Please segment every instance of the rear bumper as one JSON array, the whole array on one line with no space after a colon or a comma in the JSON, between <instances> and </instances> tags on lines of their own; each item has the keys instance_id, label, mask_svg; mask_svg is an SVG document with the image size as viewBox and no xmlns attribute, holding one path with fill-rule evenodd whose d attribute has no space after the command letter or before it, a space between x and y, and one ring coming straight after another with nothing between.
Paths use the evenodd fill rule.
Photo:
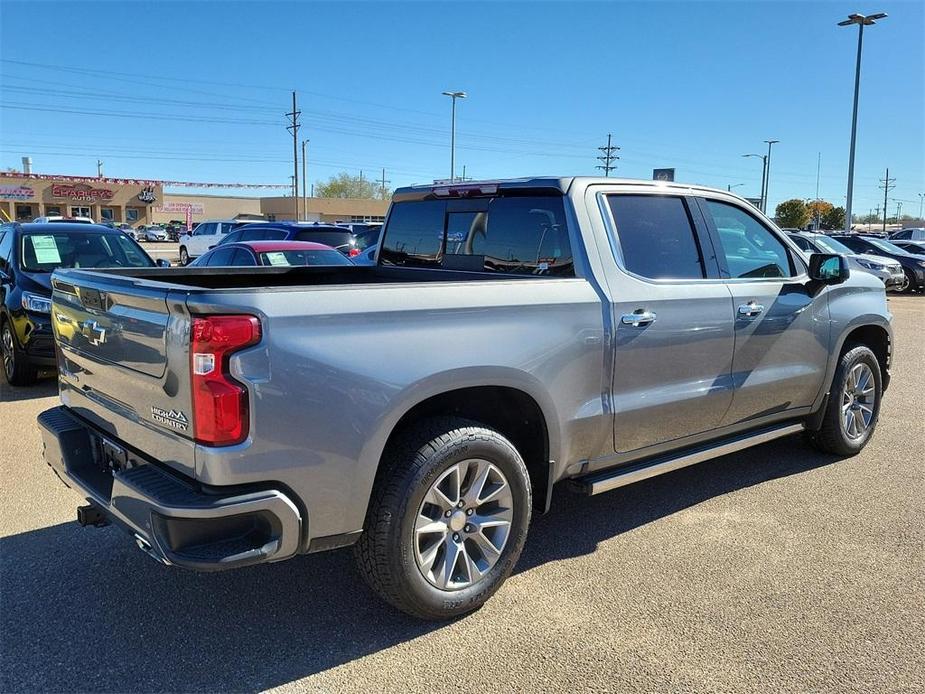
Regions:
<instances>
[{"instance_id":1,"label":"rear bumper","mask_svg":"<svg viewBox=\"0 0 925 694\"><path fill-rule=\"evenodd\" d=\"M61 406L40 413L38 419L43 439L45 459L64 483L86 498L110 519L131 534L140 548L162 563L200 571L215 571L280 560L293 556L298 551L302 520L298 508L283 492L273 489L236 488L232 490L203 486L155 464L142 460L115 441L107 438Z\"/></svg>"}]
</instances>

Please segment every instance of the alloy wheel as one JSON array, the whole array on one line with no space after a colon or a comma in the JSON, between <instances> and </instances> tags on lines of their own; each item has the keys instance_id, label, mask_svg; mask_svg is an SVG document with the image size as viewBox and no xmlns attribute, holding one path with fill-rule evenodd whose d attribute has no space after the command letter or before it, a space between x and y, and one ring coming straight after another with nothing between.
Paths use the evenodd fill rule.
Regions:
<instances>
[{"instance_id":1,"label":"alloy wheel","mask_svg":"<svg viewBox=\"0 0 925 694\"><path fill-rule=\"evenodd\" d=\"M14 348L12 334L8 326L4 326L2 332L2 338L0 338L2 342L2 355L4 372L8 381L11 379L14 369Z\"/></svg>"},{"instance_id":2,"label":"alloy wheel","mask_svg":"<svg viewBox=\"0 0 925 694\"><path fill-rule=\"evenodd\" d=\"M871 368L866 363L858 363L851 368L846 379L842 394L842 422L846 435L852 439L858 439L865 435L869 428L873 419L876 396L875 381Z\"/></svg>"},{"instance_id":3,"label":"alloy wheel","mask_svg":"<svg viewBox=\"0 0 925 694\"><path fill-rule=\"evenodd\" d=\"M454 464L441 474L428 490L418 510L413 531L414 554L417 566L426 580L438 589L452 591L468 587L479 581L495 566L507 543L514 515L513 494L509 483L503 472L491 462L481 459L470 459Z\"/></svg>"}]
</instances>

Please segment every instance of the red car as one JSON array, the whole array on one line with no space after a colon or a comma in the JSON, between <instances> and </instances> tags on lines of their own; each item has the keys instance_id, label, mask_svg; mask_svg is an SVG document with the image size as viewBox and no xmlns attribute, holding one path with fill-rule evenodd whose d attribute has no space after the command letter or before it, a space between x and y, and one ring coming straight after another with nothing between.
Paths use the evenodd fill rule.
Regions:
<instances>
[{"instance_id":1,"label":"red car","mask_svg":"<svg viewBox=\"0 0 925 694\"><path fill-rule=\"evenodd\" d=\"M353 265L352 261L332 247L320 243L300 241L252 241L224 244L216 247L196 259L190 266L203 267L306 266Z\"/></svg>"}]
</instances>

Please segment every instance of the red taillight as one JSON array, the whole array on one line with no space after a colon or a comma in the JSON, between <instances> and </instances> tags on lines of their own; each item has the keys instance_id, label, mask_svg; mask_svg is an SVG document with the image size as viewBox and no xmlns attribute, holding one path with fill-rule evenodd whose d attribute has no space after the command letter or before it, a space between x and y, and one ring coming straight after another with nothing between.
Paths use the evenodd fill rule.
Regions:
<instances>
[{"instance_id":1,"label":"red taillight","mask_svg":"<svg viewBox=\"0 0 925 694\"><path fill-rule=\"evenodd\" d=\"M193 318L191 333L191 372L194 433L197 442L214 446L229 445L242 442L248 435L248 399L246 389L230 377L228 370L228 358L232 353L259 342L261 333L259 320L255 316L239 315L214 315Z\"/></svg>"},{"instance_id":2,"label":"red taillight","mask_svg":"<svg viewBox=\"0 0 925 694\"><path fill-rule=\"evenodd\" d=\"M348 252L348 257L352 258L357 256L360 255L361 251L359 249L355 248L351 248Z\"/></svg>"}]
</instances>

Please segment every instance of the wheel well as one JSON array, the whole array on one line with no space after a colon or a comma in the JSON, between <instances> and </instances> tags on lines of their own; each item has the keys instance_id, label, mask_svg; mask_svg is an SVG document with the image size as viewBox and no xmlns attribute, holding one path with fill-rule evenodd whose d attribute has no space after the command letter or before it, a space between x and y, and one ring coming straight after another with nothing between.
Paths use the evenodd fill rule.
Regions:
<instances>
[{"instance_id":1,"label":"wheel well","mask_svg":"<svg viewBox=\"0 0 925 694\"><path fill-rule=\"evenodd\" d=\"M402 417L393 429L386 446L390 445L397 434L421 419L449 415L463 417L480 423L499 432L511 441L524 460L530 476L534 508L540 511L546 511L549 485L549 445L547 427L542 411L536 401L523 391L507 387L484 386L459 389L433 396L417 404Z\"/></svg>"},{"instance_id":2,"label":"wheel well","mask_svg":"<svg viewBox=\"0 0 925 694\"><path fill-rule=\"evenodd\" d=\"M889 380L889 371L891 352L890 338L886 330L876 325L865 325L854 329L847 335L843 344L842 353L848 350L851 345L865 345L873 351L878 361L885 389Z\"/></svg>"}]
</instances>

